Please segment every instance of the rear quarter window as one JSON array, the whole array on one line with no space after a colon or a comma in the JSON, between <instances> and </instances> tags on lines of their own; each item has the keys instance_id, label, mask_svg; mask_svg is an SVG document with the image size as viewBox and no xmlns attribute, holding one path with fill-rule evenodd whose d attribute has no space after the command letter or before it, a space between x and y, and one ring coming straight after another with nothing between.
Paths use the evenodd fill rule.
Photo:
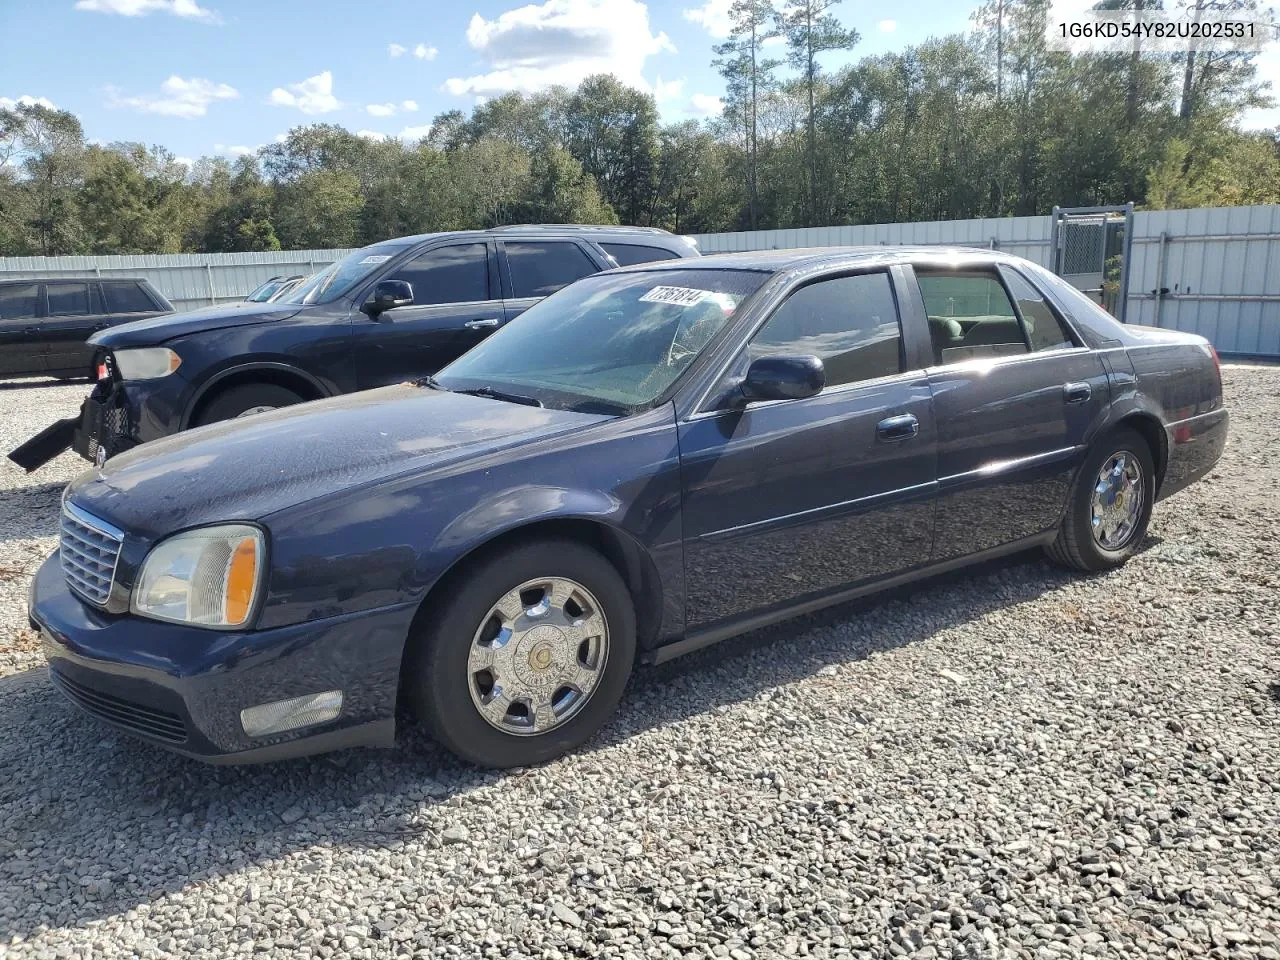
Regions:
<instances>
[{"instance_id":1,"label":"rear quarter window","mask_svg":"<svg viewBox=\"0 0 1280 960\"><path fill-rule=\"evenodd\" d=\"M107 282L102 284L107 312L112 313L130 313L155 311L159 308L153 303L149 295L135 282Z\"/></svg>"},{"instance_id":2,"label":"rear quarter window","mask_svg":"<svg viewBox=\"0 0 1280 960\"><path fill-rule=\"evenodd\" d=\"M681 258L677 253L663 248L648 245L617 243L601 243L600 246L616 260L619 266L626 266L643 263Z\"/></svg>"}]
</instances>

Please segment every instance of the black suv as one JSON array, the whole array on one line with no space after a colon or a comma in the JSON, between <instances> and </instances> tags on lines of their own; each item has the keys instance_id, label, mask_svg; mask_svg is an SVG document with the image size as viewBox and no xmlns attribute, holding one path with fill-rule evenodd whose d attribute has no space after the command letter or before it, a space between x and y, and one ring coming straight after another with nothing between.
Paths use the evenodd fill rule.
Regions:
<instances>
[{"instance_id":1,"label":"black suv","mask_svg":"<svg viewBox=\"0 0 1280 960\"><path fill-rule=\"evenodd\" d=\"M62 378L94 376L93 360L96 349L85 342L96 332L136 320L174 312L171 304L144 279L22 279L0 281L0 377L47 376Z\"/></svg>"},{"instance_id":2,"label":"black suv","mask_svg":"<svg viewBox=\"0 0 1280 960\"><path fill-rule=\"evenodd\" d=\"M239 302L128 325L101 333L91 340L106 371L77 417L55 423L8 455L18 465L32 471L70 446L96 464L134 445L194 427L311 400L421 378L437 371L537 301L580 278L616 266L699 255L693 241L655 228L574 226L512 226L488 230L421 235L385 241L360 249L299 283L279 299L263 303Z\"/></svg>"}]
</instances>

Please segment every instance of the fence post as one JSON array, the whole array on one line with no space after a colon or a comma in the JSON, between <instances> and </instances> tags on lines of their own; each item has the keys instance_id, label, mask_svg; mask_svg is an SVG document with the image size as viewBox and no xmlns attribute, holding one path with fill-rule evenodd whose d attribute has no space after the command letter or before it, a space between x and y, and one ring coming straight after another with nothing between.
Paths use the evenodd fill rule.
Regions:
<instances>
[{"instance_id":1,"label":"fence post","mask_svg":"<svg viewBox=\"0 0 1280 960\"><path fill-rule=\"evenodd\" d=\"M216 305L216 300L213 279L212 264L206 261L205 266L208 291L208 296L210 305Z\"/></svg>"},{"instance_id":2,"label":"fence post","mask_svg":"<svg viewBox=\"0 0 1280 960\"><path fill-rule=\"evenodd\" d=\"M1130 263L1132 250L1133 232L1135 224L1134 209L1134 203L1131 201L1125 204L1125 232L1122 253L1121 269L1119 281L1120 285L1119 314L1118 318L1121 323L1127 322L1128 288L1130 273ZM1104 234L1104 282L1105 280L1105 232Z\"/></svg>"},{"instance_id":3,"label":"fence post","mask_svg":"<svg viewBox=\"0 0 1280 960\"><path fill-rule=\"evenodd\" d=\"M1154 326L1158 327L1162 326L1161 320L1163 302L1165 298L1168 246L1169 236L1167 231L1162 231L1159 236L1157 275L1155 292Z\"/></svg>"}]
</instances>

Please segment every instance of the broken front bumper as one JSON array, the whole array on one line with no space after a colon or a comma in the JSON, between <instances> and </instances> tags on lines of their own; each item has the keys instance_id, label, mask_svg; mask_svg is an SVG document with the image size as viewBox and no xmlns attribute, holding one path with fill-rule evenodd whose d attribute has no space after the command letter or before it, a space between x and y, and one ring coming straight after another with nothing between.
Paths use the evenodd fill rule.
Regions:
<instances>
[{"instance_id":1,"label":"broken front bumper","mask_svg":"<svg viewBox=\"0 0 1280 960\"><path fill-rule=\"evenodd\" d=\"M101 380L81 406L80 416L57 421L9 453L9 459L28 472L34 471L69 448L91 463L101 464L108 458L137 445L136 433L130 418L123 391L115 380Z\"/></svg>"}]
</instances>

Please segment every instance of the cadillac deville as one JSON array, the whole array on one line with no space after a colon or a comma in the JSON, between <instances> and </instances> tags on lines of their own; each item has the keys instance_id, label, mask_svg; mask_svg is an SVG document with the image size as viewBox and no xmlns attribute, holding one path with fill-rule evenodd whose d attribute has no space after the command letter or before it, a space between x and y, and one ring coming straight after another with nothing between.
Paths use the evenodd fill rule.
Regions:
<instances>
[{"instance_id":1,"label":"cadillac deville","mask_svg":"<svg viewBox=\"0 0 1280 960\"><path fill-rule=\"evenodd\" d=\"M541 762L583 744L616 710L634 663L661 661L743 631L987 558L1040 546L1060 565L1096 572L1123 564L1141 547L1154 504L1208 473L1222 452L1228 427L1215 351L1202 337L1119 324L1056 276L1018 258L976 250L853 248L749 253L629 267L585 278L531 308L433 377L206 426L120 454L71 483L63 498L60 547L33 579L29 615L48 652L53 684L88 712L150 741L207 761L258 761L358 745L391 745L398 717L417 716L442 744L470 762L497 767Z\"/></svg>"}]
</instances>

